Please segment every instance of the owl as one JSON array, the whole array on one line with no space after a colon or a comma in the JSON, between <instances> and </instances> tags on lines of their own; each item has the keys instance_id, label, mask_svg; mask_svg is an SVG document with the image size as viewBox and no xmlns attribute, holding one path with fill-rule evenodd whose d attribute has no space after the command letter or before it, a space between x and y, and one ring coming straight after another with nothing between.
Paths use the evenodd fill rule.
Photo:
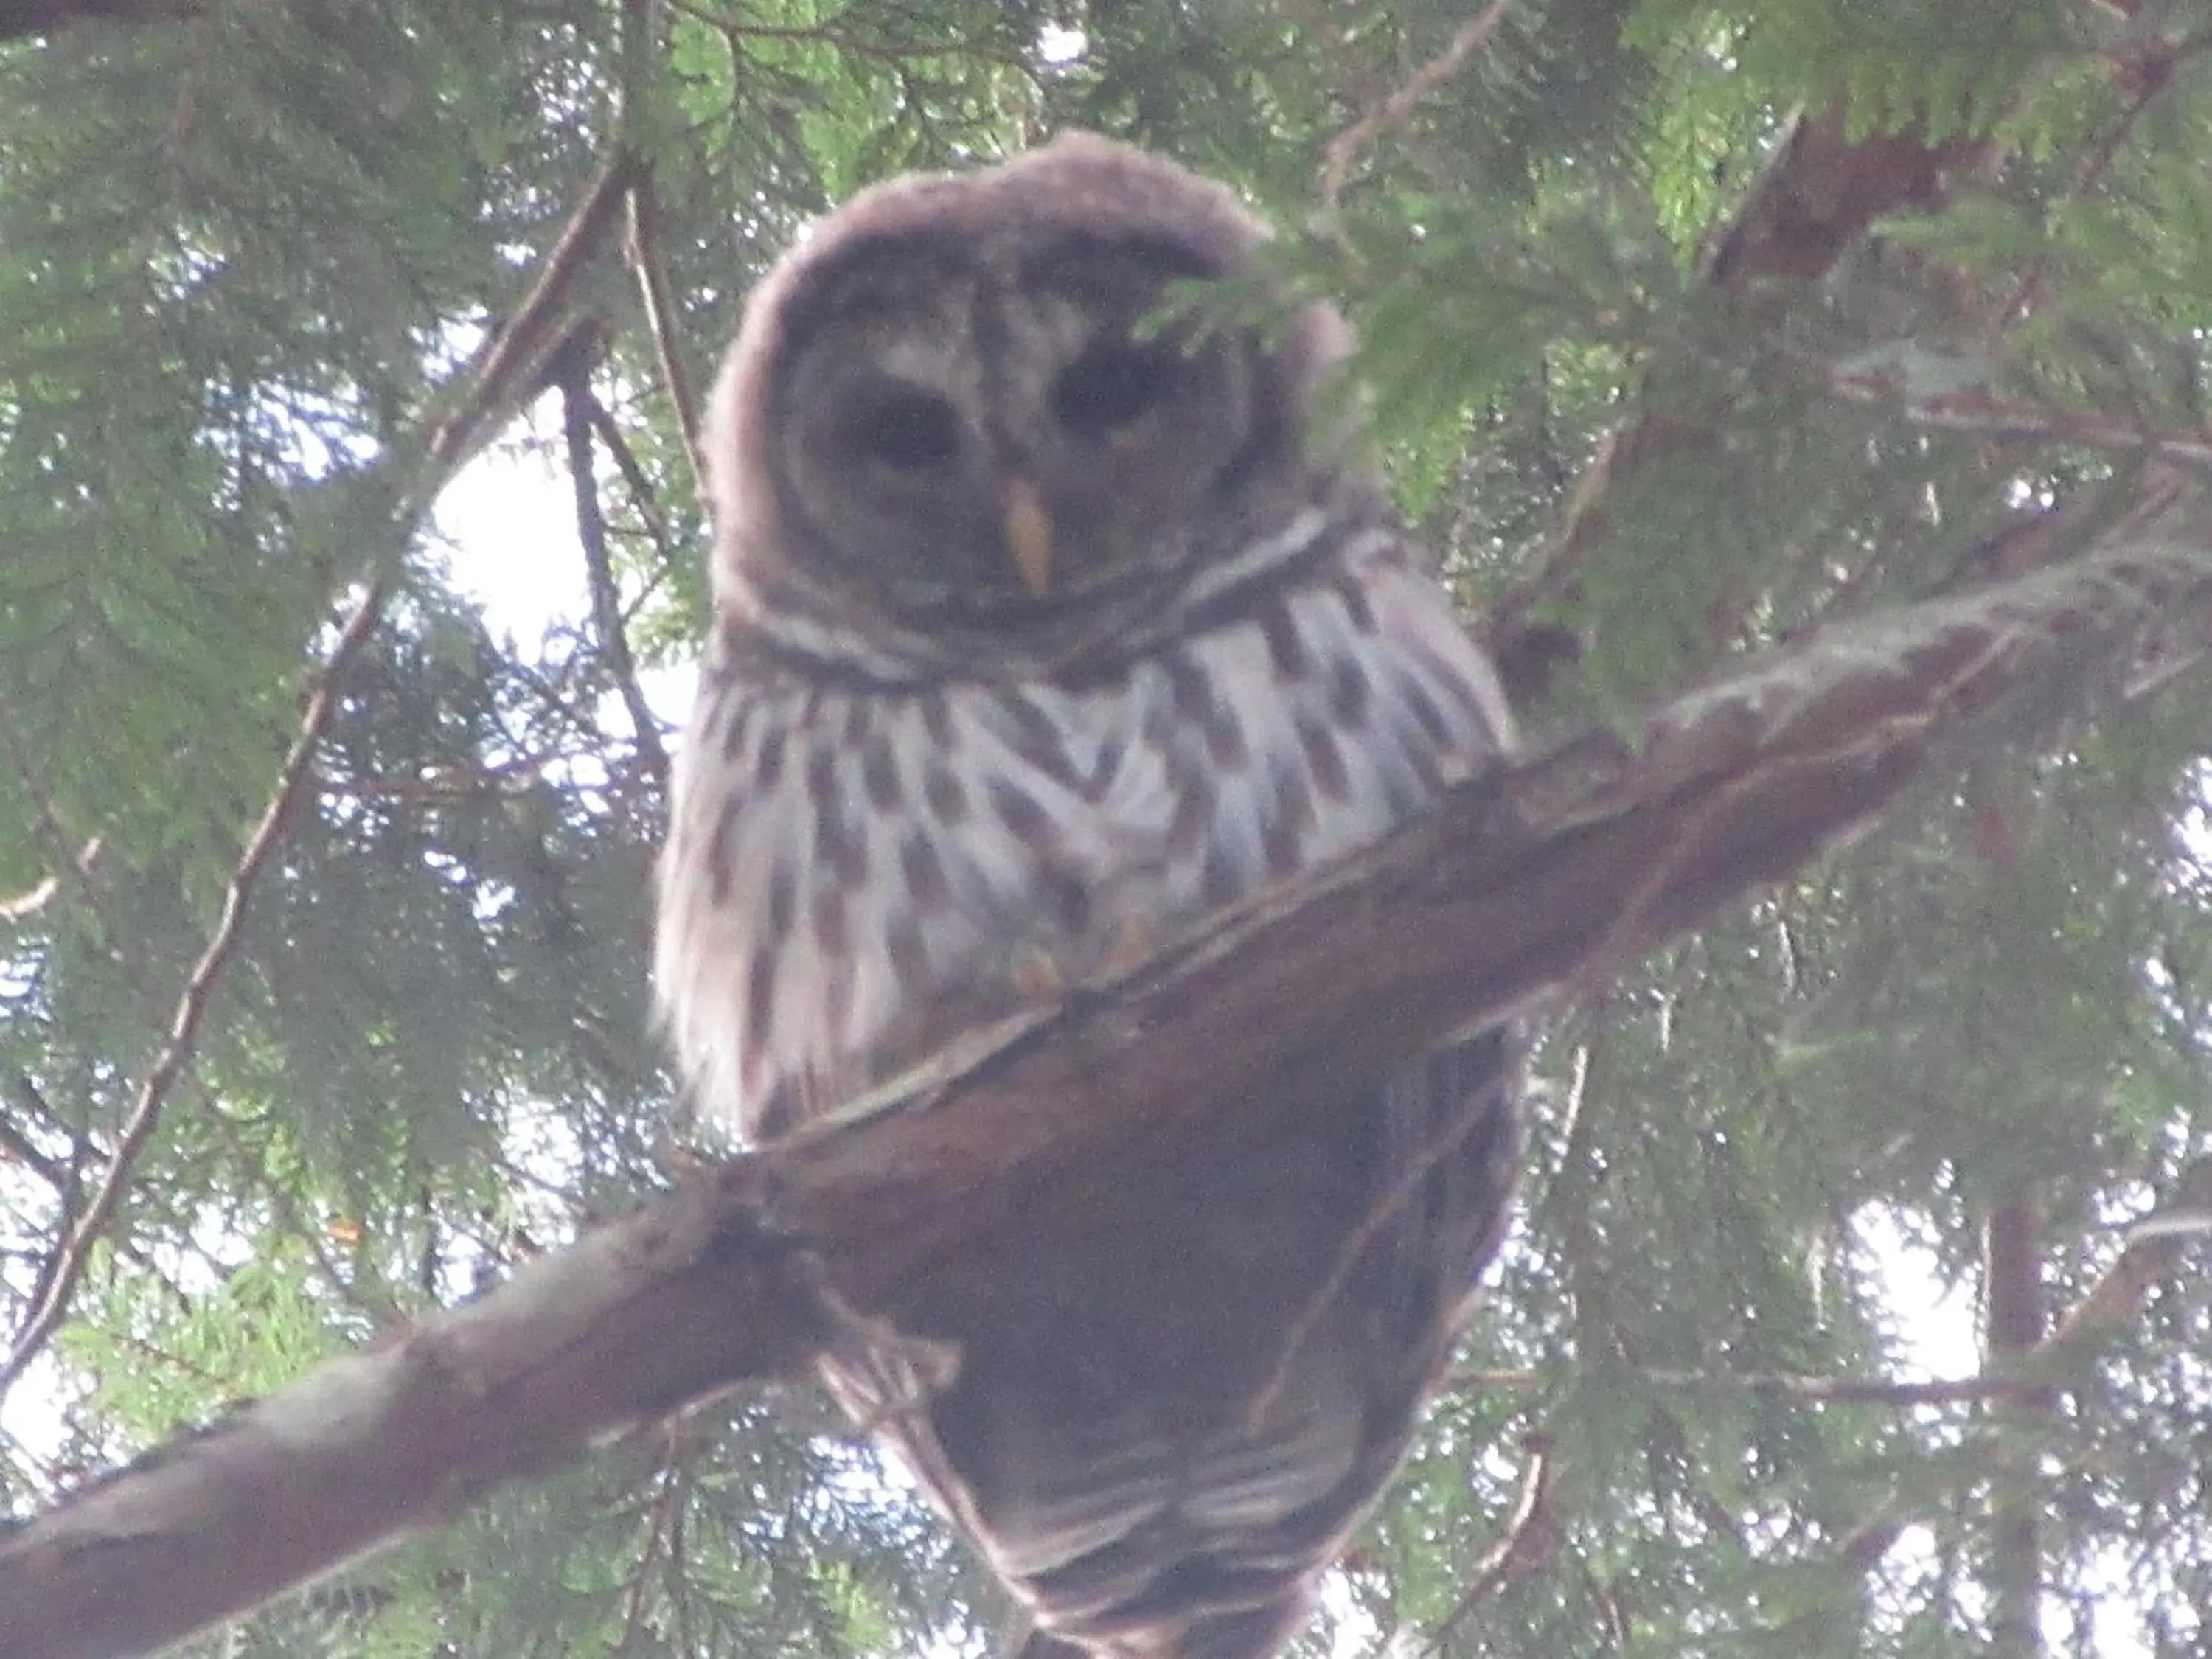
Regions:
<instances>
[{"instance_id":1,"label":"owl","mask_svg":"<svg viewBox=\"0 0 2212 1659\"><path fill-rule=\"evenodd\" d=\"M1078 134L988 171L897 179L825 218L752 294L707 422L714 620L678 765L659 892L657 988L692 1094L705 1114L755 1144L789 1133L975 1028L1106 975L1213 912L1379 837L1506 752L1511 726L1498 679L1388 503L1351 400L1334 392L1350 337L1331 309L1280 294L1257 256L1265 233L1228 191L1146 154ZM1518 1151L1513 1033L1469 1033L1233 1159L1164 1155L1134 1165L1099 1213L1033 1215L982 1283L975 1269L917 1285L892 1319L957 1362L932 1387L889 1348L824 1361L831 1391L906 1466L1026 1610L1030 1650L1121 1659L1267 1659L1297 1632L1320 1578L1397 1466L1500 1235Z\"/></svg>"}]
</instances>

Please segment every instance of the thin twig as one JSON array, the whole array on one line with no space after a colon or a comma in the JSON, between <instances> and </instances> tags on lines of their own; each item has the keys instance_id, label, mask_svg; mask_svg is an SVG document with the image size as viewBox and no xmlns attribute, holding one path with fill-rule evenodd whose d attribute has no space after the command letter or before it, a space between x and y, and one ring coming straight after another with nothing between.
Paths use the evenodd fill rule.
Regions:
<instances>
[{"instance_id":1,"label":"thin twig","mask_svg":"<svg viewBox=\"0 0 2212 1659\"><path fill-rule=\"evenodd\" d=\"M1905 1381L1872 1377L1650 1369L1633 1372L1635 1379L1653 1386L1686 1390L1733 1389L1777 1401L1823 1404L1863 1404L1902 1408L1936 1405L1971 1404L2020 1395L2027 1385L2017 1379L1984 1376L1963 1378ZM1447 1375L1444 1386L1454 1390L1538 1393L1551 1384L1545 1373L1531 1369L1457 1369Z\"/></svg>"},{"instance_id":2,"label":"thin twig","mask_svg":"<svg viewBox=\"0 0 2212 1659\"><path fill-rule=\"evenodd\" d=\"M672 9L723 35L730 42L753 40L819 45L898 67L915 61L982 55L994 42L988 32L965 37L917 39L910 42L868 40L826 25L780 26L730 21L682 0L672 0Z\"/></svg>"},{"instance_id":3,"label":"thin twig","mask_svg":"<svg viewBox=\"0 0 2212 1659\"><path fill-rule=\"evenodd\" d=\"M1556 1483L1552 1444L1547 1436L1532 1433L1525 1443L1529 1455L1516 1487L1515 1500L1502 1533L1476 1560L1466 1587L1423 1649L1425 1656L1437 1655L1473 1609L1505 1583L1528 1571L1557 1540L1556 1520L1551 1498Z\"/></svg>"},{"instance_id":4,"label":"thin twig","mask_svg":"<svg viewBox=\"0 0 2212 1659\"><path fill-rule=\"evenodd\" d=\"M1442 51L1416 70L1407 80L1366 114L1332 138L1324 149L1320 191L1324 216L1332 222L1337 218L1340 197L1360 150L1385 131L1402 127L1411 118L1415 105L1459 71L1469 58L1487 45L1503 21L1512 0L1495 0L1477 17L1462 25Z\"/></svg>"},{"instance_id":5,"label":"thin twig","mask_svg":"<svg viewBox=\"0 0 2212 1659\"><path fill-rule=\"evenodd\" d=\"M15 1163L30 1170L58 1196L65 1195L70 1185L70 1172L62 1163L42 1152L5 1116L0 1115L0 1159ZM27 1091L31 1089L27 1080L19 1080L19 1085Z\"/></svg>"},{"instance_id":6,"label":"thin twig","mask_svg":"<svg viewBox=\"0 0 2212 1659\"><path fill-rule=\"evenodd\" d=\"M2200 30L2160 42L2110 62L2114 84L2132 88L2130 95L2082 159L2066 195L2069 201L2085 198L2104 184L2124 143L2152 106L2178 83L2179 65L2188 57L2212 44L2212 33ZM1994 350L2005 334L2037 313L2050 276L2051 260L2043 258L2031 260L2007 291L1984 329L1984 347ZM2068 201L2052 203L2051 210L2063 213Z\"/></svg>"},{"instance_id":7,"label":"thin twig","mask_svg":"<svg viewBox=\"0 0 2212 1659\"><path fill-rule=\"evenodd\" d=\"M664 563L670 562L674 551L667 518L661 509L653 485L614 416L595 394L588 394L586 400L593 433L608 451L629 491L631 501L644 523Z\"/></svg>"},{"instance_id":8,"label":"thin twig","mask_svg":"<svg viewBox=\"0 0 2212 1659\"><path fill-rule=\"evenodd\" d=\"M89 1264L91 1250L120 1206L131 1171L158 1126L163 1103L192 1059L208 1006L235 952L249 901L283 840L287 822L309 775L312 761L337 707L336 681L380 622L389 589L381 577L370 580L314 682L300 727L281 769L278 781L231 876L219 919L179 999L165 1045L141 1085L100 1183L70 1233L54 1273L0 1368L0 1395L11 1388L64 1319L70 1297Z\"/></svg>"},{"instance_id":9,"label":"thin twig","mask_svg":"<svg viewBox=\"0 0 2212 1659\"><path fill-rule=\"evenodd\" d=\"M2158 431L2107 416L2042 408L2000 398L1978 389L1963 389L1920 399L1904 398L1899 406L1902 416L1916 425L1997 441L2052 443L2159 458L2199 470L2212 466L2212 438L2200 432ZM1896 376L1877 368L1869 372L1836 372L1830 376L1831 389L1843 400L1863 404L1891 401L1899 396Z\"/></svg>"},{"instance_id":10,"label":"thin twig","mask_svg":"<svg viewBox=\"0 0 2212 1659\"><path fill-rule=\"evenodd\" d=\"M2045 1363L2072 1356L2140 1314L2152 1288L2175 1269L2185 1249L2212 1235L2212 1158L2205 1158L2185 1170L2170 1199L2124 1230L2126 1243L2117 1260L2082 1295L2034 1348L2031 1358Z\"/></svg>"},{"instance_id":11,"label":"thin twig","mask_svg":"<svg viewBox=\"0 0 2212 1659\"><path fill-rule=\"evenodd\" d=\"M41 1153L17 1128L0 1118L0 1150L28 1163L54 1191L58 1205L57 1230L66 1230L82 1199L85 1168L101 1156L98 1142L88 1133L61 1130L70 1135L70 1150L66 1164ZM16 1076L13 1089L29 1116L58 1127L61 1120L36 1084L28 1076ZM143 1250L125 1238L112 1243L118 1255L169 1288L180 1304L185 1300L182 1293ZM21 1299L29 1303L40 1297L61 1261L59 1244L40 1262L30 1291Z\"/></svg>"},{"instance_id":12,"label":"thin twig","mask_svg":"<svg viewBox=\"0 0 2212 1659\"><path fill-rule=\"evenodd\" d=\"M706 500L706 477L697 404L677 339L677 313L659 244L657 198L650 172L641 171L629 188L624 249L638 283L644 314L659 366L662 380L677 421L698 500Z\"/></svg>"},{"instance_id":13,"label":"thin twig","mask_svg":"<svg viewBox=\"0 0 2212 1659\"><path fill-rule=\"evenodd\" d=\"M564 431L580 543L584 554L593 627L599 646L633 726L635 750L656 781L665 783L670 763L656 718L644 695L627 638L618 590L611 565L605 515L599 502L594 464L594 429L588 409L595 401L589 388L589 364L582 357L569 361L557 382L562 398Z\"/></svg>"},{"instance_id":14,"label":"thin twig","mask_svg":"<svg viewBox=\"0 0 2212 1659\"><path fill-rule=\"evenodd\" d=\"M664 1434L664 1461L657 1472L658 1489L651 1504L649 1526L643 1550L631 1571L623 1633L613 1650L613 1659L636 1651L645 1631L645 1597L650 1578L659 1561L664 1545L672 1547L680 1537L680 1520L688 1487L689 1454L677 1446L673 1431Z\"/></svg>"},{"instance_id":15,"label":"thin twig","mask_svg":"<svg viewBox=\"0 0 2212 1659\"><path fill-rule=\"evenodd\" d=\"M473 799L490 796L519 796L541 782L554 760L539 755L524 755L498 764L475 768L437 767L413 778L347 777L319 771L315 781L319 792L327 798L359 801L444 801Z\"/></svg>"}]
</instances>

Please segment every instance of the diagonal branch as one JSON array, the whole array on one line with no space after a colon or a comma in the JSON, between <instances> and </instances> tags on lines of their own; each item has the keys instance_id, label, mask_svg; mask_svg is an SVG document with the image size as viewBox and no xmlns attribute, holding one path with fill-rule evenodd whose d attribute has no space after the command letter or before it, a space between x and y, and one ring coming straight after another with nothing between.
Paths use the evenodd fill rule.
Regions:
<instances>
[{"instance_id":1,"label":"diagonal branch","mask_svg":"<svg viewBox=\"0 0 2212 1659\"><path fill-rule=\"evenodd\" d=\"M2170 1198L2127 1229L2125 1243L2118 1258L2042 1339L2029 1358L2046 1366L2089 1352L2137 1317L2154 1287L2173 1273L2187 1251L2212 1236L2212 1158L2198 1160L2185 1171Z\"/></svg>"},{"instance_id":2,"label":"diagonal branch","mask_svg":"<svg viewBox=\"0 0 2212 1659\"><path fill-rule=\"evenodd\" d=\"M1458 73L1468 58L1486 47L1502 23L1512 0L1493 0L1481 13L1460 25L1443 47L1379 103L1330 139L1324 150L1319 188L1323 217L1333 222L1338 212L1342 194L1360 151L1383 133L1406 125L1417 106Z\"/></svg>"},{"instance_id":3,"label":"diagonal branch","mask_svg":"<svg viewBox=\"0 0 2212 1659\"><path fill-rule=\"evenodd\" d=\"M1421 1648L1422 1659L1431 1659L1446 1650L1448 1644L1476 1608L1513 1579L1528 1575L1560 1541L1556 1503L1559 1474L1553 1446L1548 1436L1532 1433L1523 1443L1528 1458L1517 1481L1513 1502L1498 1536L1477 1558L1458 1598Z\"/></svg>"},{"instance_id":4,"label":"diagonal branch","mask_svg":"<svg viewBox=\"0 0 2212 1659\"><path fill-rule=\"evenodd\" d=\"M642 165L633 151L621 148L599 173L568 220L526 293L460 379L464 394L429 434L427 450L433 463L448 472L459 467L546 386L549 369L575 334L583 275L611 240L617 213Z\"/></svg>"},{"instance_id":5,"label":"diagonal branch","mask_svg":"<svg viewBox=\"0 0 2212 1659\"><path fill-rule=\"evenodd\" d=\"M726 1164L640 1214L593 1233L470 1306L428 1319L121 1472L0 1542L0 1651L67 1659L171 1641L405 1531L441 1523L475 1493L571 1462L602 1437L735 1382L791 1374L837 1336L840 1319L896 1320L915 1287L998 1273L1040 1227L1113 1208L1161 1168L1227 1159L1468 1023L1500 1019L1586 984L1798 867L1868 823L1996 697L2059 665L2097 662L2118 682L2148 622L2212 618L2212 526L2197 501L2171 490L2106 534L2094 555L1996 586L1818 633L1650 714L1634 743L1595 729L1455 790L1431 817L1316 878L1273 893L1066 1006L1024 1017L930 1064L836 1122Z\"/></svg>"},{"instance_id":6,"label":"diagonal branch","mask_svg":"<svg viewBox=\"0 0 2212 1659\"><path fill-rule=\"evenodd\" d=\"M380 622L388 588L373 580L365 586L313 684L301 725L279 772L278 781L230 877L218 921L180 993L163 1047L139 1087L106 1170L58 1255L39 1300L0 1364L0 1395L4 1395L60 1325L96 1243L115 1215L138 1158L153 1136L167 1097L191 1062L210 1000L233 959L252 893L274 857L337 704L335 683Z\"/></svg>"}]
</instances>

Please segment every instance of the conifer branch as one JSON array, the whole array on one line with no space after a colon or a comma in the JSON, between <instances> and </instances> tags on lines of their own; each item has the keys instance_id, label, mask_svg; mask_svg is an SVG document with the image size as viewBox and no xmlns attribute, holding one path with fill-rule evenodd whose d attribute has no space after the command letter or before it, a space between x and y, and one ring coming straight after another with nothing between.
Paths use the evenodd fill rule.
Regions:
<instances>
[{"instance_id":1,"label":"conifer branch","mask_svg":"<svg viewBox=\"0 0 2212 1659\"><path fill-rule=\"evenodd\" d=\"M1855 136L1846 111L1840 108L1800 117L1732 222L1713 240L1700 266L1701 280L1716 293L1743 294L1763 282L1807 285L1821 278L1875 220L1905 210L1931 210L1942 205L1954 172L1986 160L1985 147L1960 138L1934 144L1911 131ZM1611 433L1574 488L1562 529L1539 565L1497 599L1485 623L1485 633L1516 706L1530 708L1540 702L1558 670L1581 655L1582 643L1546 616L1579 594L1583 566L1612 532L1608 503L1631 477L1654 463L1710 451L1716 443L1717 409L1691 406L1663 383L1641 387L1636 412Z\"/></svg>"},{"instance_id":2,"label":"conifer branch","mask_svg":"<svg viewBox=\"0 0 2212 1659\"><path fill-rule=\"evenodd\" d=\"M300 727L279 770L277 782L232 872L215 927L186 979L170 1022L165 1042L134 1097L107 1167L63 1243L39 1299L0 1362L0 1396L13 1386L65 1318L70 1298L89 1264L92 1249L113 1220L139 1158L151 1140L169 1094L190 1066L212 996L234 957L250 900L282 842L337 704L335 684L380 623L389 589L373 579L363 586L349 617L312 685Z\"/></svg>"},{"instance_id":3,"label":"conifer branch","mask_svg":"<svg viewBox=\"0 0 2212 1659\"><path fill-rule=\"evenodd\" d=\"M161 1049L133 1098L101 1180L40 1271L38 1294L0 1364L0 1396L7 1393L58 1328L96 1245L121 1206L133 1170L156 1131L166 1101L189 1069L211 999L234 957L252 893L281 845L297 802L313 779L314 758L337 708L336 683L380 624L392 588L386 560L361 583L350 615L310 685L298 731L279 769L276 784L229 878L217 921L180 992ZM594 252L635 163L625 151L607 168L571 220L516 318L477 355L447 413L429 434L419 464L397 467L409 476L398 501L396 543L404 543L441 485L526 392L526 377L541 374L572 331L551 332L586 258ZM29 784L28 750L8 709L0 705L0 735ZM50 798L33 789L47 836L67 847ZM71 861L94 915L101 909L89 869Z\"/></svg>"}]
</instances>

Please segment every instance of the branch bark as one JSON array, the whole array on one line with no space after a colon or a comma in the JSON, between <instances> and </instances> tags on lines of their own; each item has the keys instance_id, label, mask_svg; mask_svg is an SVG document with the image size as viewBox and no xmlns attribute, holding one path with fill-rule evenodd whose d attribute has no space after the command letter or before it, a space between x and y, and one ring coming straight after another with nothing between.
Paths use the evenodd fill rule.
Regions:
<instances>
[{"instance_id":1,"label":"branch bark","mask_svg":"<svg viewBox=\"0 0 2212 1659\"><path fill-rule=\"evenodd\" d=\"M2041 1510L2046 1496L2031 1460L2009 1460L1996 1471L1988 1530L1985 1582L1990 1595L1990 1647L2005 1659L2037 1659L2044 1651L2041 1616L2044 1584ZM2036 1350L2046 1334L2047 1308L2042 1277L2040 1215L2032 1197L2022 1193L1996 1206L1985 1221L1984 1236L1985 1370L2000 1373L2014 1370ZM2015 1421L2032 1420L2053 1408L2056 1396L2045 1390L2033 1397L2002 1402L1996 1409Z\"/></svg>"},{"instance_id":2,"label":"branch bark","mask_svg":"<svg viewBox=\"0 0 2212 1659\"><path fill-rule=\"evenodd\" d=\"M1152 1164L1223 1158L1468 1023L1498 1020L1600 982L1643 952L1816 857L1866 824L1993 700L2057 663L2094 656L2124 686L2134 643L2150 625L2212 625L2212 519L2171 483L2073 564L1814 635L1649 715L1634 743L1595 729L1456 789L1432 817L1312 880L1265 896L1113 981L977 1036L815 1131L720 1167L641 1213L604 1229L469 1306L433 1317L131 1466L0 1541L0 1653L64 1659L152 1647L250 1606L403 1532L440 1523L490 1486L557 1468L603 1437L734 1383L792 1374L862 1320L890 1319L925 1280L1000 1273L1039 1225L1115 1204Z\"/></svg>"}]
</instances>

